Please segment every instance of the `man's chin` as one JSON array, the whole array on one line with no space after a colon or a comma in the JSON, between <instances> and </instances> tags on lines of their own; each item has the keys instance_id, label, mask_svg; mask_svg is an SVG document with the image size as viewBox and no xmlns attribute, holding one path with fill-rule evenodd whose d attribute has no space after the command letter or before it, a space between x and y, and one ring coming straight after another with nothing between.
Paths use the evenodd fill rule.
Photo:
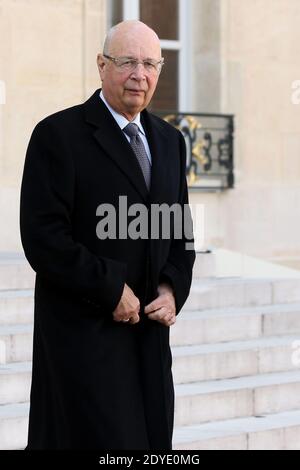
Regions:
<instances>
[{"instance_id":1,"label":"man's chin","mask_svg":"<svg viewBox=\"0 0 300 470\"><path fill-rule=\"evenodd\" d=\"M130 110L135 112L137 113L144 109L146 105L145 100L140 97L131 97L131 98L126 100L126 105Z\"/></svg>"}]
</instances>

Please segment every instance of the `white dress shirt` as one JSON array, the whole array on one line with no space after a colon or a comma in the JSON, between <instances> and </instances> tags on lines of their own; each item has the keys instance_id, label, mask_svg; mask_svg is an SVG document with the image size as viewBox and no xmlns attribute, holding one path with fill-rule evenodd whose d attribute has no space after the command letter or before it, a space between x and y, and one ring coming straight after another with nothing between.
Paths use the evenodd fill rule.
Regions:
<instances>
[{"instance_id":1,"label":"white dress shirt","mask_svg":"<svg viewBox=\"0 0 300 470\"><path fill-rule=\"evenodd\" d=\"M139 130L139 134L144 145L150 164L152 164L152 161L151 154L149 146L144 129L141 123L140 117L140 113L136 116L134 120L130 121L128 121L125 117L114 110L108 103L103 94L102 90L101 89L100 96L100 97L109 110L119 126L123 132L129 143L130 139L128 135L124 132L124 128L130 123L134 123L138 126Z\"/></svg>"}]
</instances>

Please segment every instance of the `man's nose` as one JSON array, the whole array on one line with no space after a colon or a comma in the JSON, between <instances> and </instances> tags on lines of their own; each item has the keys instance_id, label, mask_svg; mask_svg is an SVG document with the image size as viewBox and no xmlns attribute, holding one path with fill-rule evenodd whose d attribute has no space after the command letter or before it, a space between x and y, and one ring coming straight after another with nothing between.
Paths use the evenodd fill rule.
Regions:
<instances>
[{"instance_id":1,"label":"man's nose","mask_svg":"<svg viewBox=\"0 0 300 470\"><path fill-rule=\"evenodd\" d=\"M145 69L143 64L142 63L138 63L136 67L132 73L130 77L136 80L141 81L146 79Z\"/></svg>"}]
</instances>

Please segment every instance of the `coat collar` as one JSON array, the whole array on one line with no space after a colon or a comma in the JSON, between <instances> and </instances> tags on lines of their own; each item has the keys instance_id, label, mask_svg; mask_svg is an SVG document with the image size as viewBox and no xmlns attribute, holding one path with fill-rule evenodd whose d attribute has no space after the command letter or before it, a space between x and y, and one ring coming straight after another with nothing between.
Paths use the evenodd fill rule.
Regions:
<instances>
[{"instance_id":1,"label":"coat collar","mask_svg":"<svg viewBox=\"0 0 300 470\"><path fill-rule=\"evenodd\" d=\"M108 156L113 159L116 164L129 180L139 193L145 202L154 202L159 203L165 200L164 182L168 181L169 175L171 171L170 164L168 157L168 142L157 120L155 119L145 110L141 113L141 121L145 130L151 153L152 161L152 173L150 193L148 192L141 169L129 143L113 117L99 96L100 90L96 90L94 94L84 103L85 118L87 122L95 126L94 136L98 143Z\"/></svg>"}]
</instances>

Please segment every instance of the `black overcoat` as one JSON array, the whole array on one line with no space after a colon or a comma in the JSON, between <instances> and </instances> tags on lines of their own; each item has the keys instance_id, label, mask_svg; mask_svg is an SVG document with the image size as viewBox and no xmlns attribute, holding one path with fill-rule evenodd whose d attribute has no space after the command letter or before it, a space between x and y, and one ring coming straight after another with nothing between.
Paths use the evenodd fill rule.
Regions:
<instances>
[{"instance_id":1,"label":"black overcoat","mask_svg":"<svg viewBox=\"0 0 300 470\"><path fill-rule=\"evenodd\" d=\"M39 122L32 133L26 156L21 191L20 217L21 237L26 257L36 273L32 384L31 389L28 449L171 449L174 409L174 391L171 367L172 359L169 343L169 327L147 318L143 312L146 305L157 297L157 288L160 282L167 281L174 287L178 315L189 294L195 253L185 249L185 240L172 239L99 239L96 232L97 223L102 219L96 214L98 206L104 203L114 205L118 217L119 195L127 196L128 205L137 204L188 204L185 144L180 132L162 120L145 111L141 114L152 156L152 185L148 193L138 162L125 136L100 98L98 89L85 103L56 113ZM125 281L141 301L140 323L135 325L114 322L112 313L120 300Z\"/></svg>"}]
</instances>

